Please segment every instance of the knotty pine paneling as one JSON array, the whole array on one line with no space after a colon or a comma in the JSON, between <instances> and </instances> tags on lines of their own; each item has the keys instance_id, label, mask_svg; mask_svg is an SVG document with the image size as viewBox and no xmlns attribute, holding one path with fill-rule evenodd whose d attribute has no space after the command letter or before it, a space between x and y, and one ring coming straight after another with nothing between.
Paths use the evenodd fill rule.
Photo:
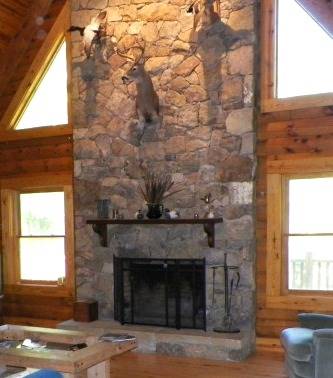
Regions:
<instances>
[{"instance_id":1,"label":"knotty pine paneling","mask_svg":"<svg viewBox=\"0 0 333 378\"><path fill-rule=\"evenodd\" d=\"M256 215L257 251L256 279L257 285L257 312L256 327L257 335L263 337L279 337L281 330L288 327L297 325L297 314L303 311L302 307L298 310L280 309L271 309L266 304L266 241L267 213L266 164L267 160L300 159L316 156L333 156L333 107L324 107L291 111L287 111L265 114L260 117L259 124L257 148L258 163L256 187Z\"/></svg>"}]
</instances>

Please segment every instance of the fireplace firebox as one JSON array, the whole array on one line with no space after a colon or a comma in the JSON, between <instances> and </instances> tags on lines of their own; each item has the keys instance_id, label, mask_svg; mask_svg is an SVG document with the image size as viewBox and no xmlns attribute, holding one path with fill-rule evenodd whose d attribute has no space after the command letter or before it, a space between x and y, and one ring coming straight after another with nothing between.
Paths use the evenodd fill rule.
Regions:
<instances>
[{"instance_id":1,"label":"fireplace firebox","mask_svg":"<svg viewBox=\"0 0 333 378\"><path fill-rule=\"evenodd\" d=\"M162 326L176 328L206 329L206 304L205 281L205 259L167 259L145 258L128 258L114 257L114 307L115 319L124 324L133 324Z\"/></svg>"}]
</instances>

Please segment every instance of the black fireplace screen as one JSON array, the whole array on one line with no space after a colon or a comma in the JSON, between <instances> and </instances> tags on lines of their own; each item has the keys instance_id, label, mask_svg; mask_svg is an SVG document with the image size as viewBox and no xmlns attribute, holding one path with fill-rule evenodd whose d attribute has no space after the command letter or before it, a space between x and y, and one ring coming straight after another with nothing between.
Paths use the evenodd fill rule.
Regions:
<instances>
[{"instance_id":1,"label":"black fireplace screen","mask_svg":"<svg viewBox=\"0 0 333 378\"><path fill-rule=\"evenodd\" d=\"M122 258L114 257L114 301L115 319L123 323L163 326L177 328L183 328L206 329L205 277L205 259L161 259L139 258Z\"/></svg>"}]
</instances>

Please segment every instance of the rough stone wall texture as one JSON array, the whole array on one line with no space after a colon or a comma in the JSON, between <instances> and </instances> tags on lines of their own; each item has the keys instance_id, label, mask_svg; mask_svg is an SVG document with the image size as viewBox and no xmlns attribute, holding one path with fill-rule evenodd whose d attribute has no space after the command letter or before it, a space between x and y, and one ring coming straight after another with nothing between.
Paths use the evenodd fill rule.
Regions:
<instances>
[{"instance_id":1,"label":"rough stone wall texture","mask_svg":"<svg viewBox=\"0 0 333 378\"><path fill-rule=\"evenodd\" d=\"M105 63L98 50L90 60L84 59L81 37L74 32L72 42L72 104L74 131L76 250L77 294L79 298L95 298L99 301L101 318L113 318L113 253L121 256L184 257L206 257L208 264L222 263L224 251L228 253L229 262L240 266L241 274L240 286L233 301L233 312L237 324L248 331L249 344L254 341L254 269L255 249L254 226L254 187L255 161L254 144L255 134L253 117L254 103L254 68L256 0L220 0L221 19L208 28L200 26L193 32L193 14L187 13L191 0L94 0L72 0L72 25L84 25L103 8L108 10L107 33L116 37L123 51L145 41L145 68L150 74L160 99L162 121L145 126L143 136L139 131L135 105L135 84L124 85L121 79L130 64L123 58L112 54ZM204 205L200 198L209 192L213 193L215 214L224 218L224 224L217 226L217 243L214 249L207 248L206 237L201 226L109 227L110 248L101 248L91 227L84 224L87 218L96 217L96 199L107 198L127 217L133 217L136 210L145 206L137 190L142 174L142 167L171 173L176 182L184 186L184 190L168 199L165 204L168 208L177 208L182 216L193 217L194 212L205 213ZM212 304L212 272L208 267L207 284L207 306L209 328L222 319L223 305L223 281L220 272L217 277L217 303Z\"/></svg>"}]
</instances>

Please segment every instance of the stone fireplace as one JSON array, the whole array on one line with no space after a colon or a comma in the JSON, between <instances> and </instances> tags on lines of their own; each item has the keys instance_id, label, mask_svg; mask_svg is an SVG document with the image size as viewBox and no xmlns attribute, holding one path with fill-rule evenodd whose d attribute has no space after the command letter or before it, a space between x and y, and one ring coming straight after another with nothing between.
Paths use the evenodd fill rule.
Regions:
<instances>
[{"instance_id":1,"label":"stone fireplace","mask_svg":"<svg viewBox=\"0 0 333 378\"><path fill-rule=\"evenodd\" d=\"M213 277L211 265L222 264L226 252L230 264L239 266L241 278L239 287L232 300L232 313L236 325L241 328L244 340L243 357L255 347L255 281L254 192L255 159L254 150L254 61L256 0L220 0L220 19L210 27L193 30L194 15L189 10L192 1L182 0L149 1L140 0L86 1L72 0L72 25L84 26L102 9L107 9L107 34L113 37L123 46L132 47L138 37L145 41L145 68L149 72L160 101L161 123L144 125L142 133L135 109L135 85L124 85L121 79L127 68L127 61L113 53L105 63L97 52L89 59L85 58L80 35L73 34L72 47L72 115L74 128L76 267L77 297L81 299L96 299L99 304L100 319L114 319L114 257L161 259L205 259L206 322L208 331L220 324L224 309L224 288L222 271L217 271L214 304L212 300L213 292ZM192 218L195 212L203 217L206 210L201 198L208 193L212 194L215 217L223 217L224 223L216 225L216 242L214 248L209 248L201 225L111 225L108 229L109 247L101 247L97 236L86 222L90 218L96 218L97 199L110 199L112 208L117 208L125 218L133 218L137 209L146 209L138 190L143 168L170 173L176 183L185 189L166 200L165 207L179 210L181 217Z\"/></svg>"}]
</instances>

